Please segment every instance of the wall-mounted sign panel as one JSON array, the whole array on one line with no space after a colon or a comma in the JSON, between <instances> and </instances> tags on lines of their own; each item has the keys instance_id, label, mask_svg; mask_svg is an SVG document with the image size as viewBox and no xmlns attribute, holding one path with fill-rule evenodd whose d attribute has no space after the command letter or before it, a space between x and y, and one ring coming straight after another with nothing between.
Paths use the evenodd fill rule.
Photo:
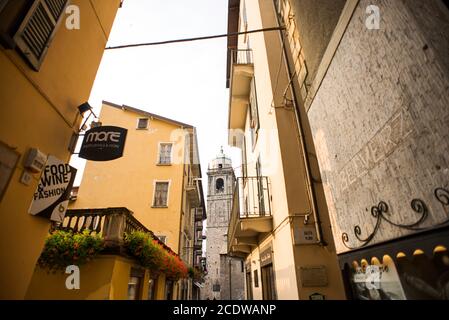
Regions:
<instances>
[{"instance_id":1,"label":"wall-mounted sign panel","mask_svg":"<svg viewBox=\"0 0 449 320\"><path fill-rule=\"evenodd\" d=\"M91 129L87 131L84 137L82 145L80 150L79 157L89 160L98 161L110 161L122 157L127 133L127 129L113 126L99 126Z\"/></svg>"},{"instance_id":2,"label":"wall-mounted sign panel","mask_svg":"<svg viewBox=\"0 0 449 320\"><path fill-rule=\"evenodd\" d=\"M74 168L55 157L50 155L47 160L46 165L42 173L41 178L29 209L30 214L49 218L53 221L61 222L64 218L68 205L68 201L77 170Z\"/></svg>"},{"instance_id":3,"label":"wall-mounted sign panel","mask_svg":"<svg viewBox=\"0 0 449 320\"><path fill-rule=\"evenodd\" d=\"M318 242L317 236L316 233L316 229L312 226L302 226L300 227L296 227L294 230L294 244L297 245L317 244Z\"/></svg>"}]
</instances>

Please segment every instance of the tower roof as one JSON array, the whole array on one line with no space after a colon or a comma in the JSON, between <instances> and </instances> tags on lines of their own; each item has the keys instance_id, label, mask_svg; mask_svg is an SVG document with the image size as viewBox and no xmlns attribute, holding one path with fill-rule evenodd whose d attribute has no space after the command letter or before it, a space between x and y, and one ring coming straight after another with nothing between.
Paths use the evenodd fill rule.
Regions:
<instances>
[{"instance_id":1,"label":"tower roof","mask_svg":"<svg viewBox=\"0 0 449 320\"><path fill-rule=\"evenodd\" d=\"M216 158L212 160L209 164L209 170L219 169L232 168L232 162L230 158L225 155L223 151L223 147L221 147L219 154L217 154Z\"/></svg>"}]
</instances>

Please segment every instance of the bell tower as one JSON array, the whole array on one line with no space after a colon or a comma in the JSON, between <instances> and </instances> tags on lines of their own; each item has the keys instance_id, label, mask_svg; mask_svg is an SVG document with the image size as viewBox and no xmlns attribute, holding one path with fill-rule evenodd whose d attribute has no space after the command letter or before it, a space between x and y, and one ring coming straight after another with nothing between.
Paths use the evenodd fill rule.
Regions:
<instances>
[{"instance_id":1,"label":"bell tower","mask_svg":"<svg viewBox=\"0 0 449 320\"><path fill-rule=\"evenodd\" d=\"M231 159L226 156L221 148L220 152L215 159L210 162L207 170L208 180L207 207L208 213L206 235L207 235L206 258L206 263L207 275L205 278L205 289L201 291L203 294L203 299L232 300L244 299L244 276L241 259L227 256L227 236L228 228L232 207L233 194L236 181Z\"/></svg>"}]
</instances>

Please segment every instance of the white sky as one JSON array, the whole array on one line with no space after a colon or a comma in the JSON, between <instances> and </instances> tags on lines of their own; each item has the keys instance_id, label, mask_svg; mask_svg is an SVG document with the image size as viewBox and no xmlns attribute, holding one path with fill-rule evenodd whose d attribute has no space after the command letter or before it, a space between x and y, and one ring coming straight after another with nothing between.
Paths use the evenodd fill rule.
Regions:
<instances>
[{"instance_id":1,"label":"white sky","mask_svg":"<svg viewBox=\"0 0 449 320\"><path fill-rule=\"evenodd\" d=\"M233 160L234 167L239 165L239 149L227 147L227 132L229 92L225 85L226 71L226 38L189 42L105 51L89 101L95 112L99 116L102 99L118 104L124 104L193 125L197 127L204 192L207 193L207 164L218 154L221 144L226 152ZM123 7L118 12L109 40L108 46L169 40L227 33L227 0L125 0ZM74 156L71 164L79 169L75 185L80 184L85 161Z\"/></svg>"}]
</instances>

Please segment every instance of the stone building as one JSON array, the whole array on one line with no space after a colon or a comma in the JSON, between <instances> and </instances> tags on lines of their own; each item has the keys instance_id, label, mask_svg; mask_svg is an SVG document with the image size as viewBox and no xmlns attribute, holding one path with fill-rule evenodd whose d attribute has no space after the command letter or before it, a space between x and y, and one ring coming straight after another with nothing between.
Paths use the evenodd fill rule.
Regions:
<instances>
[{"instance_id":1,"label":"stone building","mask_svg":"<svg viewBox=\"0 0 449 320\"><path fill-rule=\"evenodd\" d=\"M232 201L235 184L235 178L231 160L221 150L220 154L210 162L208 169L208 184L207 209L209 212L207 220L207 240L206 253L207 275L205 278L205 287L202 291L202 298L211 300L215 299L220 300L241 300L244 296L244 281L243 262L240 258L230 257L227 253L227 237L230 213L232 206Z\"/></svg>"}]
</instances>

